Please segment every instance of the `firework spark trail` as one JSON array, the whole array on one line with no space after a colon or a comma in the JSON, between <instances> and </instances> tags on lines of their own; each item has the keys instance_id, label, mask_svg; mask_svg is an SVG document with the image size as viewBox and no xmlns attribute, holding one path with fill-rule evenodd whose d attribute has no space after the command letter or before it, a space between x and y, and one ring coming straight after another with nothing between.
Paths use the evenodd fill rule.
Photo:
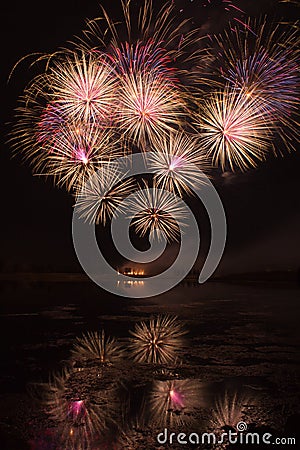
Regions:
<instances>
[{"instance_id":1,"label":"firework spark trail","mask_svg":"<svg viewBox=\"0 0 300 450\"><path fill-rule=\"evenodd\" d=\"M14 150L14 155L20 155L35 168L47 153L43 151L42 143L53 141L57 132L62 129L67 120L61 116L59 109L51 103L48 96L49 94L47 73L35 76L24 90L23 94L19 99L15 115L16 120L13 125L12 132L9 140Z\"/></svg>"},{"instance_id":2,"label":"firework spark trail","mask_svg":"<svg viewBox=\"0 0 300 450\"><path fill-rule=\"evenodd\" d=\"M132 226L138 234L142 237L150 233L159 239L163 237L169 242L174 241L178 241L180 236L180 230L184 226L185 212L175 195L169 192L156 187L150 188L145 181L134 197L130 202L130 218L132 218Z\"/></svg>"},{"instance_id":3,"label":"firework spark trail","mask_svg":"<svg viewBox=\"0 0 300 450\"><path fill-rule=\"evenodd\" d=\"M124 20L116 24L102 6L102 17L89 21L83 37L76 45L86 50L92 47L106 52L109 58L115 65L115 69L118 74L130 73L136 70L143 73L149 73L163 75L168 79L177 80L183 73L187 76L187 70L182 68L186 63L191 64L205 53L205 49L197 44L203 41L198 29L191 29L191 20L185 19L178 22L175 12L175 4L168 0L154 16L153 0L145 0L137 9L133 9L133 2L125 0L121 1Z\"/></svg>"},{"instance_id":4,"label":"firework spark trail","mask_svg":"<svg viewBox=\"0 0 300 450\"><path fill-rule=\"evenodd\" d=\"M171 133L167 136L165 136L157 141L154 146L156 152L152 152L149 161L149 167L155 169L155 179L157 187L178 193L181 197L185 193L192 193L191 185L197 187L205 182L201 172L208 169L209 165L207 157L200 147L199 141L183 132Z\"/></svg>"},{"instance_id":5,"label":"firework spark trail","mask_svg":"<svg viewBox=\"0 0 300 450\"><path fill-rule=\"evenodd\" d=\"M245 29L249 25L244 21L245 11L238 6L237 6L236 2L235 2L231 0L205 0L202 4L202 6L207 8L208 7L212 9L214 9L213 8L217 10L221 8L229 15L229 13L233 21L235 21L242 25Z\"/></svg>"},{"instance_id":6,"label":"firework spark trail","mask_svg":"<svg viewBox=\"0 0 300 450\"><path fill-rule=\"evenodd\" d=\"M299 31L297 25L287 27L281 24L269 28L266 19L258 21L249 20L248 25L256 32L254 33L236 28L231 32L217 38L218 45L217 56L222 76L233 88L245 92L248 97L261 100L260 105L262 112L267 114L276 126L278 135L288 149L295 148L294 142L299 140L299 113L300 97L299 93L300 81L299 48Z\"/></svg>"},{"instance_id":7,"label":"firework spark trail","mask_svg":"<svg viewBox=\"0 0 300 450\"><path fill-rule=\"evenodd\" d=\"M122 180L124 176L119 170L113 162L112 162L99 169L87 182L80 186L80 189L77 196L77 204L80 217L91 223L97 224L101 223L105 226L108 220L111 220L114 214L116 214L122 210L122 200L131 193L135 185L134 180L130 179L123 181Z\"/></svg>"},{"instance_id":8,"label":"firework spark trail","mask_svg":"<svg viewBox=\"0 0 300 450\"><path fill-rule=\"evenodd\" d=\"M176 362L177 357L177 352L183 347L183 336L187 333L182 323L178 320L176 316L160 315L154 319L150 319L149 323L143 322L135 325L134 331L129 331L133 337L130 341L130 347L135 361L159 364L164 364Z\"/></svg>"},{"instance_id":9,"label":"firework spark trail","mask_svg":"<svg viewBox=\"0 0 300 450\"><path fill-rule=\"evenodd\" d=\"M67 117L63 116L59 103L48 103L46 107L42 111L40 114L39 120L36 125L35 130L35 136L37 145L45 146L54 146L56 140L59 135L63 134L64 127L68 127L70 123Z\"/></svg>"},{"instance_id":10,"label":"firework spark trail","mask_svg":"<svg viewBox=\"0 0 300 450\"><path fill-rule=\"evenodd\" d=\"M232 9L241 12L245 13L244 12L242 9L235 5L233 1L231 0L210 0L206 0L203 2L203 6L208 6L208 5L216 7L216 6L221 4L224 9L228 11Z\"/></svg>"},{"instance_id":11,"label":"firework spark trail","mask_svg":"<svg viewBox=\"0 0 300 450\"><path fill-rule=\"evenodd\" d=\"M43 116L45 109L37 100L22 98L20 100L20 104L16 109L16 115L15 113L16 120L13 126L12 134L9 141L13 149L13 155L21 155L26 162L27 160L34 169L40 162L44 155L42 149L42 145L38 142L45 140L48 133L41 129L40 138L37 137L37 133L39 128L39 122L44 121ZM52 123L56 122L55 114L53 114L55 118ZM52 110L48 113L52 116ZM51 138L54 134L50 134ZM54 126L54 132L56 127Z\"/></svg>"},{"instance_id":12,"label":"firework spark trail","mask_svg":"<svg viewBox=\"0 0 300 450\"><path fill-rule=\"evenodd\" d=\"M200 143L208 154L212 157L213 163L221 166L222 170L226 170L227 165L233 171L236 166L242 170L246 170L250 167L256 167L257 161L263 160L271 144L270 145L272 135L271 130L272 122L269 116L262 112L261 104L259 99L249 99L244 92L237 92L227 87L221 92L216 92L206 99L201 105L200 112L197 117L196 125L199 130Z\"/></svg>"},{"instance_id":13,"label":"firework spark trail","mask_svg":"<svg viewBox=\"0 0 300 450\"><path fill-rule=\"evenodd\" d=\"M142 75L146 75L150 73L164 77L165 79L174 83L178 81L174 73L175 71L170 64L170 60L165 49L159 47L151 38L147 43L138 42L135 44L131 44L127 42L123 43L121 42L118 47L111 46L107 55L107 57L110 61L117 75L122 76L134 73L141 73Z\"/></svg>"},{"instance_id":14,"label":"firework spark trail","mask_svg":"<svg viewBox=\"0 0 300 450\"><path fill-rule=\"evenodd\" d=\"M295 5L298 7L300 6L298 1L296 0L280 0L277 2L282 3L287 3Z\"/></svg>"}]
</instances>

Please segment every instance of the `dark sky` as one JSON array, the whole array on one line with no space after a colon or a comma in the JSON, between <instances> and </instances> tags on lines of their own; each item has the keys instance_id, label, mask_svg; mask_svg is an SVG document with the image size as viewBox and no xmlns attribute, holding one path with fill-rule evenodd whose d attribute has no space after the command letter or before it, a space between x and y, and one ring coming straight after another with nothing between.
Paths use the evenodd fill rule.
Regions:
<instances>
[{"instance_id":1,"label":"dark sky","mask_svg":"<svg viewBox=\"0 0 300 450\"><path fill-rule=\"evenodd\" d=\"M18 98L31 75L26 62L19 65L8 85L8 74L18 59L32 52L51 52L63 45L83 28L85 18L93 18L99 14L99 1L54 0L46 3L29 1L25 2L5 2L1 7L2 26L1 81L1 151L0 155L1 185L1 244L0 266L6 270L52 269L57 270L80 270L72 245L71 230L71 220L73 199L61 189L54 188L51 181L32 176L28 166L21 164L20 158L11 159L11 150L5 142L10 125L4 124L13 120L13 111ZM300 240L299 236L300 220L299 200L300 184L300 151L277 158L271 156L255 170L242 174L221 176L216 174L214 182L223 200L228 220L228 243L221 267L222 271L230 272L274 268L286 269L300 267ZM179 15L193 15L195 24L210 27L210 31L219 31L220 23L228 21L228 14L221 6L203 8L201 0L187 1L175 2ZM297 8L290 9L285 5L279 10L275 1L250 1L237 2L249 13L257 15L263 12L296 18ZM118 15L118 2L114 0L102 2L108 9Z\"/></svg>"}]
</instances>

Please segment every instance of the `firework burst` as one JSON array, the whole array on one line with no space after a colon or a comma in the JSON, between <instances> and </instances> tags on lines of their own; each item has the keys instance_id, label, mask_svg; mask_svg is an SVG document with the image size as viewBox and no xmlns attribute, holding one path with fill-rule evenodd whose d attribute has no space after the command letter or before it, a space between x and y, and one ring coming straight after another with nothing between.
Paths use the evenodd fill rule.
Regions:
<instances>
[{"instance_id":1,"label":"firework burst","mask_svg":"<svg viewBox=\"0 0 300 450\"><path fill-rule=\"evenodd\" d=\"M65 185L67 190L76 189L78 190L96 171L104 165L108 164L113 157L121 155L121 151L116 148L116 142L113 134L107 130L103 130L97 126L91 125L86 126L81 123L73 123L63 126L59 133L55 136L55 140L43 144L43 155L41 163L36 169L42 168L42 172L53 177L58 185Z\"/></svg>"},{"instance_id":2,"label":"firework burst","mask_svg":"<svg viewBox=\"0 0 300 450\"><path fill-rule=\"evenodd\" d=\"M43 402L47 409L49 415L58 420L61 420L65 413L65 396L67 388L66 387L68 381L72 375L72 371L66 368L60 373L53 374L50 381L46 386L46 394L44 397Z\"/></svg>"},{"instance_id":3,"label":"firework burst","mask_svg":"<svg viewBox=\"0 0 300 450\"><path fill-rule=\"evenodd\" d=\"M81 188L77 196L76 204L81 218L83 218L90 223L102 224L105 225L107 221L111 219L122 207L122 201L133 189L135 184L133 179L130 179L123 181L124 176L119 170L113 162L112 162L97 171Z\"/></svg>"},{"instance_id":4,"label":"firework burst","mask_svg":"<svg viewBox=\"0 0 300 450\"><path fill-rule=\"evenodd\" d=\"M117 360L121 357L123 352L121 348L115 339L110 337L106 337L103 329L101 332L89 332L81 337L82 338L77 338L77 340L73 347L72 354L75 359L94 359L102 363L110 363Z\"/></svg>"},{"instance_id":5,"label":"firework burst","mask_svg":"<svg viewBox=\"0 0 300 450\"><path fill-rule=\"evenodd\" d=\"M174 241L178 241L180 236L180 230L184 225L185 211L175 195L156 187L151 188L145 183L137 192L132 200L130 200L130 217L132 221L131 225L140 236L143 237L151 233L159 239L163 237L169 242Z\"/></svg>"},{"instance_id":6,"label":"firework burst","mask_svg":"<svg viewBox=\"0 0 300 450\"><path fill-rule=\"evenodd\" d=\"M192 193L191 186L197 187L206 182L202 170L206 170L209 166L207 157L201 150L199 142L193 137L191 137L184 133L180 132L178 133L173 133L157 141L155 145L155 152L150 152L149 163L149 167L155 170L155 180L158 188L166 189L182 196L184 192Z\"/></svg>"},{"instance_id":7,"label":"firework burst","mask_svg":"<svg viewBox=\"0 0 300 450\"><path fill-rule=\"evenodd\" d=\"M119 146L119 141L113 130L101 127L94 123L87 123L80 121L71 121L62 112L59 102L49 103L44 107L38 99L30 99L17 109L19 119L14 128L14 132L11 141L15 149L15 154L21 153L30 163L35 174L53 177L56 184L60 186L65 185L68 191L79 188L98 169L115 157L123 155L124 151Z\"/></svg>"},{"instance_id":8,"label":"firework burst","mask_svg":"<svg viewBox=\"0 0 300 450\"><path fill-rule=\"evenodd\" d=\"M221 93L214 93L203 102L198 116L196 125L200 132L200 143L205 151L211 156L214 164L219 165L224 171L228 165L231 170L234 170L236 166L242 170L256 166L258 160L263 160L270 146L271 130L272 123L267 115L262 112L261 103L259 99L249 99L244 92L237 92L226 87Z\"/></svg>"},{"instance_id":9,"label":"firework burst","mask_svg":"<svg viewBox=\"0 0 300 450\"><path fill-rule=\"evenodd\" d=\"M144 146L148 141L150 143L174 129L178 128L182 121L185 104L182 94L177 88L163 77L139 72L139 73L123 76L120 82L120 89L118 97L119 101L118 106L117 124L123 133L135 142Z\"/></svg>"},{"instance_id":10,"label":"firework burst","mask_svg":"<svg viewBox=\"0 0 300 450\"><path fill-rule=\"evenodd\" d=\"M267 19L257 21L248 20L249 29L241 31L237 27L226 33L218 38L217 58L219 62L221 75L233 88L245 93L248 98L260 100L259 106L263 113L268 115L277 129L278 134L288 149L295 147L295 141L299 140L299 125L298 121L300 100L299 91L300 84L299 45L299 30L297 25L290 24L288 28L283 24L278 24L270 29L267 25ZM256 31L249 31L250 28Z\"/></svg>"},{"instance_id":11,"label":"firework burst","mask_svg":"<svg viewBox=\"0 0 300 450\"><path fill-rule=\"evenodd\" d=\"M54 59L54 63L50 67L48 78L50 97L53 103L56 103L61 112L61 117L66 117L71 121L78 121L84 123L96 123L100 126L104 126L111 123L114 110L114 103L118 83L118 79L114 76L112 68L108 63L108 59L98 53L95 55L91 53L87 54L83 52L79 54L68 52L62 58Z\"/></svg>"},{"instance_id":12,"label":"firework burst","mask_svg":"<svg viewBox=\"0 0 300 450\"><path fill-rule=\"evenodd\" d=\"M178 320L176 316L160 315L154 319L150 319L149 323L143 322L136 324L134 331L130 331L131 335L132 335L130 347L135 361L159 364L164 364L176 362L177 357L177 352L183 347L183 337L186 333L182 323Z\"/></svg>"},{"instance_id":13,"label":"firework burst","mask_svg":"<svg viewBox=\"0 0 300 450\"><path fill-rule=\"evenodd\" d=\"M67 148L73 145L78 146L83 144L78 142L82 138L84 129L86 132L87 140L91 140L91 134L95 133L99 137L100 132L108 128L111 118L115 95L116 77L112 76L108 63L102 58L97 59L89 54L82 53L78 55L71 51L47 58L46 72L37 76L31 81L25 90L16 114L17 120L14 126L11 140L17 151L21 151L32 164L35 169L39 169L47 155L56 146L66 147L66 154L71 150ZM73 148L72 153L77 152Z\"/></svg>"}]
</instances>

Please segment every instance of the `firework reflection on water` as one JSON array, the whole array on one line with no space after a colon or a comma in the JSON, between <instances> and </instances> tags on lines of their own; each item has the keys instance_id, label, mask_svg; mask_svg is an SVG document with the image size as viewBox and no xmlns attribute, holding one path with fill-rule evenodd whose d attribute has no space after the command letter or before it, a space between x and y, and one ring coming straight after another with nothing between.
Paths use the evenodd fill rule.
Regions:
<instances>
[{"instance_id":1,"label":"firework reflection on water","mask_svg":"<svg viewBox=\"0 0 300 450\"><path fill-rule=\"evenodd\" d=\"M88 332L81 337L77 338L72 350L72 357L77 360L94 360L102 364L107 363L111 363L119 360L123 355L123 350L117 342L115 338L105 336L104 329L99 332Z\"/></svg>"},{"instance_id":2,"label":"firework reflection on water","mask_svg":"<svg viewBox=\"0 0 300 450\"><path fill-rule=\"evenodd\" d=\"M130 340L130 347L134 360L141 363L163 364L174 363L178 357L178 353L182 348L184 344L184 337L187 333L182 322L175 316L165 315L160 315L148 322L142 322L135 325L135 329L129 333L133 336Z\"/></svg>"},{"instance_id":3,"label":"firework reflection on water","mask_svg":"<svg viewBox=\"0 0 300 450\"><path fill-rule=\"evenodd\" d=\"M150 397L150 422L160 426L167 427L182 426L191 423L195 420L194 413L199 407L199 382L196 380L188 380L172 380L162 381L158 380L154 382Z\"/></svg>"},{"instance_id":4,"label":"firework reflection on water","mask_svg":"<svg viewBox=\"0 0 300 450\"><path fill-rule=\"evenodd\" d=\"M89 450L95 448L94 443L100 441L106 441L108 435L111 429L116 426L114 419L116 405L111 396L111 392L100 390L88 393L80 388L80 383L75 383L73 379L75 373L65 369L60 375L54 375L49 383L45 388L45 392L42 404L46 413L55 424L55 432L54 439L60 448L64 448L72 450Z\"/></svg>"}]
</instances>

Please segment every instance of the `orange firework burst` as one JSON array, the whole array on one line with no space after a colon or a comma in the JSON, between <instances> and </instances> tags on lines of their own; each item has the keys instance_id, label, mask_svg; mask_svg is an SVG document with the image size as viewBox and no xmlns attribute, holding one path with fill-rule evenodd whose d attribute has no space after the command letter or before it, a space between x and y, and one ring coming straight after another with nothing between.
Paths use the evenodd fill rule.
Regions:
<instances>
[{"instance_id":1,"label":"orange firework burst","mask_svg":"<svg viewBox=\"0 0 300 450\"><path fill-rule=\"evenodd\" d=\"M231 392L226 390L223 394L216 397L213 412L211 419L211 425L215 431L223 431L224 427L228 427L235 428L238 423L243 420L246 411L249 406L253 406L257 404L257 399L253 396L248 395L244 392L235 391Z\"/></svg>"},{"instance_id":2,"label":"orange firework burst","mask_svg":"<svg viewBox=\"0 0 300 450\"><path fill-rule=\"evenodd\" d=\"M79 360L83 360L87 359L95 360L103 364L107 363L111 363L121 358L123 351L117 342L115 338L107 337L106 338L104 330L101 330L101 332L89 332L85 334L81 337L77 338L72 351L72 355L75 359Z\"/></svg>"}]
</instances>

